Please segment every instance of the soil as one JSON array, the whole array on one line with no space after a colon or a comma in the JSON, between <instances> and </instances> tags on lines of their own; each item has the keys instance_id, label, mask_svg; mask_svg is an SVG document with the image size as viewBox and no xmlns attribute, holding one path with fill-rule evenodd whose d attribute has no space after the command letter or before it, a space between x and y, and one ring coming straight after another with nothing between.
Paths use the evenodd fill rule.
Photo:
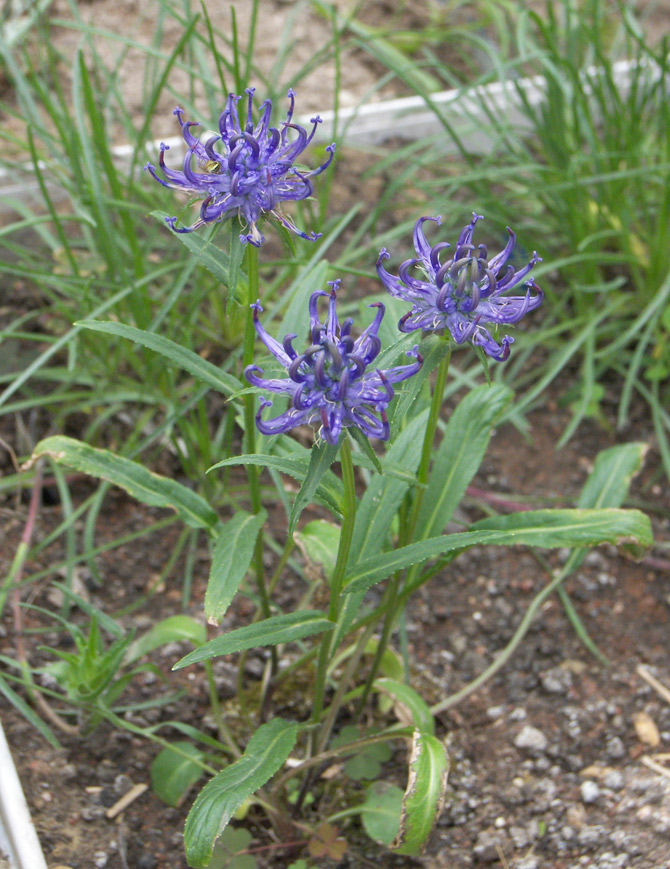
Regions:
<instances>
[{"instance_id":1,"label":"soil","mask_svg":"<svg viewBox=\"0 0 670 869\"><path fill-rule=\"evenodd\" d=\"M414 860L382 852L363 836L355 819L340 824L350 848L341 862L323 860L320 866L463 868L479 866L562 869L667 869L670 865L670 776L645 762L670 750L670 703L639 674L641 665L670 689L668 564L659 558L634 564L608 546L593 550L565 586L592 640L611 663L606 668L583 647L556 595L547 601L512 659L490 681L438 718L438 734L447 739L452 763L447 804L422 858ZM2 719L50 869L181 869L185 866L182 832L191 797L179 808L167 807L148 789L114 820L106 819L106 810L134 784L149 783L149 768L158 748L131 734L101 725L84 739L58 734L64 748L57 752L2 698ZM509 641L532 598L550 580L546 568L524 549L483 548L466 553L420 591L407 611L414 684L431 704L461 689L482 672ZM559 453L554 448L570 417L561 403L568 381L529 416L528 439L510 424L499 429L473 486L478 490L463 503L458 521L475 521L492 492L506 501L537 505L573 505L597 452L616 443L639 440L650 445L645 468L633 485L630 504L642 503L651 514L657 541L670 541L670 494L654 444L653 426L642 408L624 433L588 421ZM144 606L118 619L125 629L143 632L156 620L181 612L183 561L177 563L162 586L153 588L179 532L174 525L97 557L100 585L83 566L76 573L80 593L105 612L116 614L154 588ZM128 715L129 721L144 725L174 719L215 732L208 717L207 684L198 667L172 674L170 667L189 647L174 644L151 655L165 682L150 673L137 677L123 698L138 703L182 687L186 692L180 703ZM95 541L101 545L156 522L167 514L140 506L114 490L107 497ZM2 495L0 569L5 576L25 526L28 506L26 493ZM251 846L262 867L285 867L301 855L270 839L260 817L251 812L244 824L254 836ZM26 609L21 620L29 663L43 663L42 643L67 649L67 636L53 629L44 635L45 618ZM376 84L374 63L344 63L343 104ZM333 82L329 71L316 70L308 88L300 89L301 111L329 105ZM200 621L210 556L203 539L196 554L195 575L187 612ZM55 488L45 486L34 538L43 540L63 519ZM80 7L98 26L120 29L118 3L101 0ZM286 22L287 4L279 3L259 19L260 43L269 46L278 21ZM17 634L9 607L0 626L0 654L17 657ZM217 685L225 701L233 696L235 667L227 660L216 662ZM27 564L27 573L47 568L65 557L59 541ZM406 748L399 744L381 777L402 784ZM319 23L315 15L292 33L300 52L308 52ZM27 592L27 602L53 609L48 577ZM242 598L233 606L227 628L249 619L249 604ZM2 416L0 436L20 452L15 425ZM147 34L153 25L142 4L127 2L123 14L141 16ZM263 656L250 655L246 674L251 685L261 675ZM77 503L92 492L90 481L74 479L71 488ZM606 419L613 420L618 386L612 383L605 402ZM155 135L172 134L171 104L164 106L167 126ZM223 17L229 4L212 3L207 6ZM550 556L550 568L559 567L565 552ZM66 4L56 0L53 9L64 16ZM9 456L2 454L3 469L11 473ZM132 93L132 71L124 82ZM299 593L289 585L281 594Z\"/></svg>"}]
</instances>

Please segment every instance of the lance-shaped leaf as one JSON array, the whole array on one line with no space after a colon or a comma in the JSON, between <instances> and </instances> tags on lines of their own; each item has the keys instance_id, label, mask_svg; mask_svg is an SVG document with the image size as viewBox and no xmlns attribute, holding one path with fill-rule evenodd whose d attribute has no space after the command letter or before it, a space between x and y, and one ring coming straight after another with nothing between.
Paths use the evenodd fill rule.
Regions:
<instances>
[{"instance_id":1,"label":"lance-shaped leaf","mask_svg":"<svg viewBox=\"0 0 670 869\"><path fill-rule=\"evenodd\" d=\"M289 520L288 535L292 536L298 520L303 510L312 500L322 478L329 470L339 451L339 444L332 444L325 442L312 448L310 461L306 476L295 500Z\"/></svg>"},{"instance_id":2,"label":"lance-shaped leaf","mask_svg":"<svg viewBox=\"0 0 670 869\"><path fill-rule=\"evenodd\" d=\"M223 617L248 569L254 550L256 539L267 517L266 511L262 510L257 514L251 514L244 511L237 512L234 517L224 524L219 532L215 546L205 598L205 615L210 623L218 624Z\"/></svg>"},{"instance_id":3,"label":"lance-shaped leaf","mask_svg":"<svg viewBox=\"0 0 670 869\"><path fill-rule=\"evenodd\" d=\"M180 741L175 743L170 747L163 748L151 763L150 772L152 787L157 796L169 806L179 806L190 788L203 774L203 770L197 761L204 759L204 754L190 742Z\"/></svg>"},{"instance_id":4,"label":"lance-shaped leaf","mask_svg":"<svg viewBox=\"0 0 670 869\"><path fill-rule=\"evenodd\" d=\"M596 457L593 469L582 490L578 503L580 508L602 508L606 507L617 508L622 504L627 494L633 477L640 471L648 448L645 443L630 443L616 446L602 451ZM581 565L586 554L585 548L573 552L563 568L567 576Z\"/></svg>"},{"instance_id":5,"label":"lance-shaped leaf","mask_svg":"<svg viewBox=\"0 0 670 869\"><path fill-rule=\"evenodd\" d=\"M648 448L646 444L636 442L617 446L601 451L596 457L593 469L583 488L577 505L582 508L619 507L627 495L632 478L640 471Z\"/></svg>"},{"instance_id":6,"label":"lance-shaped leaf","mask_svg":"<svg viewBox=\"0 0 670 869\"><path fill-rule=\"evenodd\" d=\"M416 730L413 736L413 743L409 766L409 778L403 802L399 832L391 847L396 853L415 856L420 854L443 809L449 766L449 759L443 743L436 737L428 733Z\"/></svg>"},{"instance_id":7,"label":"lance-shaped leaf","mask_svg":"<svg viewBox=\"0 0 670 869\"><path fill-rule=\"evenodd\" d=\"M333 630L334 623L325 618L322 612L307 610L274 616L259 622L229 632L206 643L198 649L188 654L173 666L174 671L206 659L229 654L261 646L274 645L293 641L328 630Z\"/></svg>"},{"instance_id":8,"label":"lance-shaped leaf","mask_svg":"<svg viewBox=\"0 0 670 869\"><path fill-rule=\"evenodd\" d=\"M429 538L442 532L462 498L468 485L479 468L488 446L492 429L511 400L513 392L507 387L497 384L492 386L484 385L473 389L460 403L451 417L433 464L417 521L417 535L419 539Z\"/></svg>"},{"instance_id":9,"label":"lance-shaped leaf","mask_svg":"<svg viewBox=\"0 0 670 869\"><path fill-rule=\"evenodd\" d=\"M219 525L218 516L205 500L190 489L170 479L149 471L141 464L103 449L98 449L66 436L54 436L41 441L37 445L26 468L43 456L47 456L57 462L97 478L105 480L122 488L138 501L151 506L173 509L188 526L206 530L212 534Z\"/></svg>"},{"instance_id":10,"label":"lance-shaped leaf","mask_svg":"<svg viewBox=\"0 0 670 869\"><path fill-rule=\"evenodd\" d=\"M244 388L238 379L223 371L194 352L162 336L119 323L90 320L77 323L80 328L120 337L140 344L158 353L213 389L230 397Z\"/></svg>"},{"instance_id":11,"label":"lance-shaped leaf","mask_svg":"<svg viewBox=\"0 0 670 869\"><path fill-rule=\"evenodd\" d=\"M358 564L346 577L347 585L343 593L349 594L366 590L398 570L476 545L524 545L550 548L595 545L608 542L621 547L637 558L653 543L649 518L637 510L604 509L592 510L575 509L553 510L549 509L512 514L490 518L474 524L471 531L430 538L375 557L371 557Z\"/></svg>"},{"instance_id":12,"label":"lance-shaped leaf","mask_svg":"<svg viewBox=\"0 0 670 869\"><path fill-rule=\"evenodd\" d=\"M187 818L184 834L188 863L195 869L206 867L211 857L216 840L243 802L270 779L284 763L294 746L298 730L298 724L276 718L260 726L251 738L243 755L236 761L215 776L200 792Z\"/></svg>"}]
</instances>

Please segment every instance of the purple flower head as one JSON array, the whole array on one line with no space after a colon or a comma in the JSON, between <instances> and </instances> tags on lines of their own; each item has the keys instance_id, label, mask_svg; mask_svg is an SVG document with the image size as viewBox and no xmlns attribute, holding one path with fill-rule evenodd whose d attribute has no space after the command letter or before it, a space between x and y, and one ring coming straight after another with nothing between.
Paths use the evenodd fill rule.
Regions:
<instances>
[{"instance_id":1,"label":"purple flower head","mask_svg":"<svg viewBox=\"0 0 670 869\"><path fill-rule=\"evenodd\" d=\"M440 225L441 218L421 217L414 227L414 244L417 257L404 262L399 268L397 277L387 273L382 262L390 257L385 248L381 250L377 263L377 273L390 294L412 304L412 309L399 321L398 328L405 333L416 330L433 331L447 328L458 345L468 341L482 348L487 355L500 361L508 357L513 338L505 335L499 345L487 329L486 324L500 325L517 323L528 311L536 309L543 302L543 293L533 280L525 281L525 295L507 296L508 291L520 284L540 258L534 253L529 263L518 271L511 265L506 265L514 248L516 239L514 232L508 227L509 239L503 250L489 261L486 246L471 244L475 226L482 216L473 213L473 219L461 232L451 258L442 265L439 257L450 245L445 241L431 247L424 234L423 224L430 219ZM422 279L413 276L410 272L415 266L424 274Z\"/></svg>"},{"instance_id":2,"label":"purple flower head","mask_svg":"<svg viewBox=\"0 0 670 869\"><path fill-rule=\"evenodd\" d=\"M175 109L187 147L182 171L171 170L165 165L164 154L170 148L162 142L159 158L159 166L165 180L159 177L154 166L148 163L145 167L157 181L165 187L182 190L202 200L199 219L190 226L177 228L176 217L166 218L166 222L178 233L190 232L204 225L225 220L237 214L249 230L239 238L258 247L265 239L256 225L264 212L269 212L291 231L307 240L316 240L321 235L303 233L281 210L281 202L289 200L302 200L312 195L313 189L311 179L325 170L331 163L335 152L335 143L327 147L328 157L322 165L311 171L301 172L293 165L310 143L321 120L318 116L312 119L313 128L309 134L302 126L292 122L295 92L288 90L289 110L280 130L270 126L272 103L268 99L262 104L260 118L255 126L252 115L254 88L248 88L245 92L248 98L246 117L240 120L237 104L243 97L230 93L224 110L219 119L219 133L201 141L192 134L191 127L199 126L198 122L185 121L181 108Z\"/></svg>"},{"instance_id":3,"label":"purple flower head","mask_svg":"<svg viewBox=\"0 0 670 869\"><path fill-rule=\"evenodd\" d=\"M406 355L416 358L413 363L384 370L367 370L379 353L381 346L378 333L385 311L383 303L369 305L377 309L373 322L355 340L350 333L353 322L350 318L340 324L336 311L336 296L340 280L330 282L331 292L318 291L312 294L309 305L311 343L300 356L291 345L296 334L287 335L281 344L269 335L260 323L259 314L262 310L259 303L253 304L255 329L267 348L287 370L288 379L266 379L258 376L263 370L252 364L245 369L246 379L255 386L289 396L290 408L275 418L262 420L262 411L273 403L263 398L256 419L259 430L266 435L282 433L302 424L320 423L320 435L331 444L336 444L344 427L356 426L368 437L389 439L389 426L385 411L394 396L393 384L407 379L419 370L423 361L416 347ZM329 297L328 312L324 323L319 322L318 303L320 297Z\"/></svg>"}]
</instances>

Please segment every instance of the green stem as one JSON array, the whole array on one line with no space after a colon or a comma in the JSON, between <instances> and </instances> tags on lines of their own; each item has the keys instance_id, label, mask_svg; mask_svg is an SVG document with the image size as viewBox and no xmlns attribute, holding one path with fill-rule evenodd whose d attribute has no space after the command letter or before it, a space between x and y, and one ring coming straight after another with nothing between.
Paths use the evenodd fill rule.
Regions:
<instances>
[{"instance_id":1,"label":"green stem","mask_svg":"<svg viewBox=\"0 0 670 869\"><path fill-rule=\"evenodd\" d=\"M434 451L434 441L443 401L451 354L451 346L438 365L435 387L433 391L429 414L425 430L419 466L417 473L417 480L421 485L416 487L410 515L399 541L399 547L413 541L420 510L423 500L430 467L431 458ZM398 599L403 573L398 571L391 579L385 595L384 604L386 611L381 634L373 661L357 709L357 715L361 713L376 678L396 620L398 611ZM412 568L408 576L409 584L421 565Z\"/></svg>"},{"instance_id":2,"label":"green stem","mask_svg":"<svg viewBox=\"0 0 670 869\"><path fill-rule=\"evenodd\" d=\"M247 307L243 348L243 369L253 362L255 333L252 306L257 301L259 292L258 250L249 243L246 249L246 258L248 285ZM269 618L271 613L269 596L265 582L264 573L262 534L259 530L255 545L253 560L257 586L264 618ZM250 392L244 396L245 444L246 454L253 455L256 451L255 418L255 396ZM261 511L261 495L259 479L260 471L256 465L248 465L247 470L252 511L255 515Z\"/></svg>"},{"instance_id":3,"label":"green stem","mask_svg":"<svg viewBox=\"0 0 670 869\"><path fill-rule=\"evenodd\" d=\"M434 441L444 397L444 393L451 357L451 347L438 365L436 381L432 396L431 404L423 441L421 457L417 474L417 480L422 485L416 488L406 538L409 542L413 541L419 514L425 492L425 485L428 479L431 458L434 452Z\"/></svg>"},{"instance_id":4,"label":"green stem","mask_svg":"<svg viewBox=\"0 0 670 869\"><path fill-rule=\"evenodd\" d=\"M229 747L233 755L237 758L241 757L242 753L233 736L226 724L223 715L214 678L213 669L211 660L205 660L204 664L208 682L210 704L215 722L216 722L220 740Z\"/></svg>"},{"instance_id":5,"label":"green stem","mask_svg":"<svg viewBox=\"0 0 670 869\"><path fill-rule=\"evenodd\" d=\"M316 744L317 753L323 751L327 743L336 720L337 714L343 703L347 688L359 664L375 626L370 624L361 634L354 650L343 672L339 678L336 692L330 704Z\"/></svg>"},{"instance_id":6,"label":"green stem","mask_svg":"<svg viewBox=\"0 0 670 869\"><path fill-rule=\"evenodd\" d=\"M356 510L355 479L350 445L346 434L341 445L340 457L344 497L343 519L336 563L330 585L330 598L328 619L336 625L341 607L340 597L354 529ZM320 646L316 678L314 704L311 721L318 724L323 709L327 670L332 637L330 632L325 632Z\"/></svg>"}]
</instances>

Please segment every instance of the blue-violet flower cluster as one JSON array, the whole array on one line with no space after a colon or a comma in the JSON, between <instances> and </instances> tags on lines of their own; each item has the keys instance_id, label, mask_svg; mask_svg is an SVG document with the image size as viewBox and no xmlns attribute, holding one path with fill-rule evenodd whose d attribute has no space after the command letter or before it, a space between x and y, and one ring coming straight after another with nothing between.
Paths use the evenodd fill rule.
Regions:
<instances>
[{"instance_id":1,"label":"blue-violet flower cluster","mask_svg":"<svg viewBox=\"0 0 670 869\"><path fill-rule=\"evenodd\" d=\"M198 122L186 121L182 109L175 109L187 147L182 171L171 170L165 165L164 154L170 147L161 142L159 166L165 180L159 177L154 166L148 163L145 167L157 181L165 187L182 190L202 200L199 219L190 226L178 228L175 217L165 219L176 232L190 232L206 224L224 220L238 214L249 231L241 235L241 241L260 246L265 239L257 225L263 213L268 212L278 219L287 229L308 240L315 240L320 235L301 232L289 217L282 213L279 205L284 201L306 199L313 191L311 179L325 170L334 158L335 144L327 147L328 156L324 163L314 170L301 172L293 165L310 143L321 120L318 116L312 119L313 128L309 134L302 126L292 122L296 92L288 90L289 110L280 130L270 126L272 104L269 99L262 103L260 120L255 126L252 115L254 88L248 88L245 92L248 98L246 120L240 121L237 105L242 96L230 94L219 120L219 133L202 142L192 134L191 127L199 126Z\"/></svg>"},{"instance_id":2,"label":"blue-violet flower cluster","mask_svg":"<svg viewBox=\"0 0 670 869\"><path fill-rule=\"evenodd\" d=\"M395 297L411 303L413 308L400 320L398 327L403 333L416 330L435 331L448 328L455 342L459 344L469 341L482 348L487 355L500 361L508 357L513 338L505 335L499 345L487 328L487 324L504 325L517 323L526 313L537 308L543 302L543 293L533 280L525 281L525 294L521 296L505 296L507 292L521 283L540 258L534 253L529 263L518 271L507 263L515 245L515 233L508 227L509 239L504 249L489 261L486 245L475 246L472 241L475 225L482 216L473 213L473 219L461 232L451 258L442 265L439 257L450 245L445 241L431 247L425 236L423 225L428 220L441 224L440 218L421 217L414 227L414 245L417 257L404 262L399 268L397 277L388 273L382 263L390 257L385 248L378 254L377 271L388 292ZM424 278L417 278L409 272L417 266Z\"/></svg>"},{"instance_id":3,"label":"blue-violet flower cluster","mask_svg":"<svg viewBox=\"0 0 670 869\"><path fill-rule=\"evenodd\" d=\"M367 370L379 353L381 345L378 333L385 311L384 304L375 303L370 306L378 309L373 321L355 340L350 334L353 322L349 317L340 325L336 311L336 296L340 280L330 282L331 292L318 291L312 294L309 305L311 343L300 356L292 346L294 334L287 335L281 344L268 334L259 321L260 304L254 304L254 322L257 333L267 348L287 370L288 379L266 379L258 376L263 370L252 364L244 370L248 381L254 385L290 397L290 408L271 420L262 420L262 411L273 403L263 398L256 419L259 430L266 435L282 433L302 424L320 423L320 434L329 444L336 444L344 427L355 426L368 437L388 439L390 432L385 410L395 395L392 385L409 378L419 370L423 361L416 347L407 354L417 360L413 363L384 370L379 369ZM319 322L318 303L321 297L329 297L328 312L324 323Z\"/></svg>"}]
</instances>

